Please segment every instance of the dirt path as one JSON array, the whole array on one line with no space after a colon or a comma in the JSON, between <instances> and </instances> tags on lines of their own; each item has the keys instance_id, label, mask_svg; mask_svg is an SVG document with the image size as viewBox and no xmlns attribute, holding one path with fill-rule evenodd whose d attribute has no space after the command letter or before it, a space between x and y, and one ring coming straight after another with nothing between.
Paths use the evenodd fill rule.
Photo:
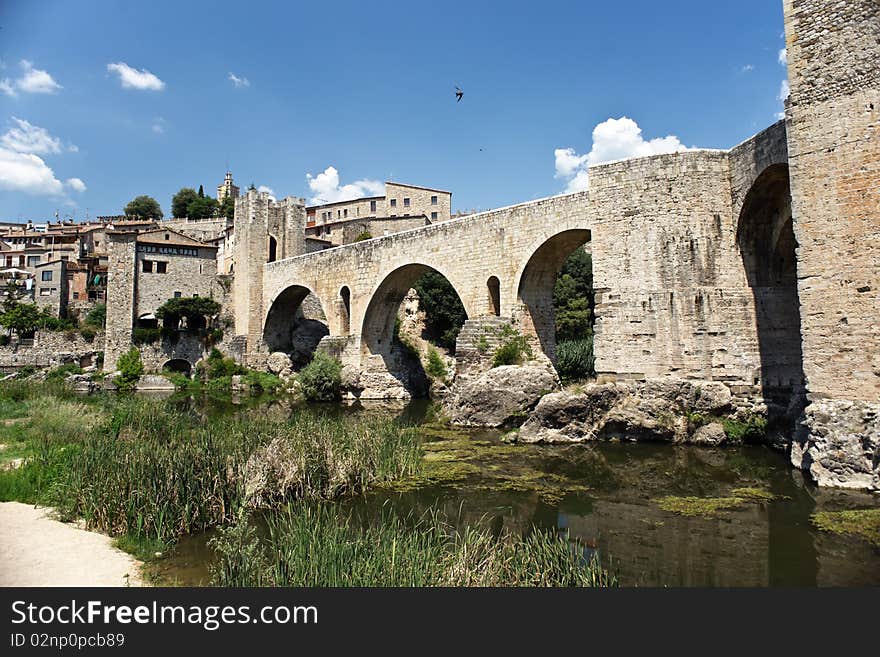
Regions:
<instances>
[{"instance_id":1,"label":"dirt path","mask_svg":"<svg viewBox=\"0 0 880 657\"><path fill-rule=\"evenodd\" d=\"M139 562L129 555L113 547L109 537L54 520L50 514L52 510L14 502L0 503L0 586L141 586Z\"/></svg>"}]
</instances>

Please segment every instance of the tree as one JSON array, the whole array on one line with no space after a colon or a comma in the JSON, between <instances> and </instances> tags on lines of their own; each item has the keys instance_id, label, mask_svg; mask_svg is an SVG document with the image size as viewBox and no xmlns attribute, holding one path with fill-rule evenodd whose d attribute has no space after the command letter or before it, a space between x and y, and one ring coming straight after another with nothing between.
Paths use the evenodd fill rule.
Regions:
<instances>
[{"instance_id":1,"label":"tree","mask_svg":"<svg viewBox=\"0 0 880 657\"><path fill-rule=\"evenodd\" d=\"M205 318L215 315L220 312L221 306L217 301L207 297L180 297L169 299L157 309L155 313L157 318L163 319L166 327L177 328L182 316L186 318L188 328L199 328L205 325Z\"/></svg>"},{"instance_id":2,"label":"tree","mask_svg":"<svg viewBox=\"0 0 880 657\"><path fill-rule=\"evenodd\" d=\"M203 187L200 183L200 185L198 191L198 196L199 198L203 198L205 197Z\"/></svg>"},{"instance_id":3,"label":"tree","mask_svg":"<svg viewBox=\"0 0 880 657\"><path fill-rule=\"evenodd\" d=\"M202 219L216 216L218 211L218 204L215 198L209 197L198 197L189 204L187 208L187 217L190 219Z\"/></svg>"},{"instance_id":4,"label":"tree","mask_svg":"<svg viewBox=\"0 0 880 657\"><path fill-rule=\"evenodd\" d=\"M190 204L198 198L197 192L191 188L183 187L172 197L172 204L171 208L173 217L178 218L182 218L188 216L188 208Z\"/></svg>"},{"instance_id":5,"label":"tree","mask_svg":"<svg viewBox=\"0 0 880 657\"><path fill-rule=\"evenodd\" d=\"M554 290L554 306L556 317L556 341L571 340L592 336L594 309L594 299L591 255L581 248L573 252L566 261L557 278Z\"/></svg>"},{"instance_id":6,"label":"tree","mask_svg":"<svg viewBox=\"0 0 880 657\"><path fill-rule=\"evenodd\" d=\"M33 303L22 303L8 298L3 304L3 311L0 315L0 324L13 331L20 336L30 335L43 324L45 317L44 313Z\"/></svg>"},{"instance_id":7,"label":"tree","mask_svg":"<svg viewBox=\"0 0 880 657\"><path fill-rule=\"evenodd\" d=\"M446 278L441 274L431 271L421 276L413 286L419 296L419 306L426 314L426 328L433 341L447 349L454 350L458 333L467 318L466 312L455 290Z\"/></svg>"},{"instance_id":8,"label":"tree","mask_svg":"<svg viewBox=\"0 0 880 657\"><path fill-rule=\"evenodd\" d=\"M231 196L226 196L220 205L219 210L219 214L225 217L230 220L234 220L235 204L235 199Z\"/></svg>"},{"instance_id":9,"label":"tree","mask_svg":"<svg viewBox=\"0 0 880 657\"><path fill-rule=\"evenodd\" d=\"M162 219L163 213L159 204L156 200L149 196L142 195L137 197L125 206L124 214L129 217L133 217L143 219Z\"/></svg>"}]
</instances>

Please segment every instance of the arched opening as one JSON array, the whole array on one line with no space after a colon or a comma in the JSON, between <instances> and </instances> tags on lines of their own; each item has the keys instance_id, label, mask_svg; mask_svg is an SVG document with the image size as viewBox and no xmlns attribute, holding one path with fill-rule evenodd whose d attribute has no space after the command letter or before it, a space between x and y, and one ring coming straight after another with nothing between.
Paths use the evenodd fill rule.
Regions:
<instances>
[{"instance_id":1,"label":"arched opening","mask_svg":"<svg viewBox=\"0 0 880 657\"><path fill-rule=\"evenodd\" d=\"M136 323L136 328L158 328L158 319L154 313L144 313L139 316Z\"/></svg>"},{"instance_id":2,"label":"arched opening","mask_svg":"<svg viewBox=\"0 0 880 657\"><path fill-rule=\"evenodd\" d=\"M343 286L340 291L340 296L341 310L340 314L341 318L341 330L344 335L348 335L350 331L351 295L350 290L347 286Z\"/></svg>"},{"instance_id":3,"label":"arched opening","mask_svg":"<svg viewBox=\"0 0 880 657\"><path fill-rule=\"evenodd\" d=\"M594 320L592 290L592 265L589 249L591 234L588 229L572 229L553 236L536 249L525 266L519 281L518 294L522 310L522 331L533 340L560 371L563 378L588 378L592 369L592 329ZM566 364L561 368L557 352L557 337L566 342ZM575 361L571 367L567 364L570 350Z\"/></svg>"},{"instance_id":4,"label":"arched opening","mask_svg":"<svg viewBox=\"0 0 880 657\"><path fill-rule=\"evenodd\" d=\"M794 397L802 395L804 382L797 277L796 243L792 222L789 170L786 164L772 165L760 175L746 196L738 222L737 239L747 279L754 298L757 334L760 359L760 374L753 383L760 385L768 406L776 405L786 409Z\"/></svg>"},{"instance_id":5,"label":"arched opening","mask_svg":"<svg viewBox=\"0 0 880 657\"><path fill-rule=\"evenodd\" d=\"M488 296L490 313L495 316L500 316L501 312L500 291L500 281L496 276L492 276L488 279L487 284Z\"/></svg>"},{"instance_id":6,"label":"arched opening","mask_svg":"<svg viewBox=\"0 0 880 657\"><path fill-rule=\"evenodd\" d=\"M190 376L192 370L192 366L186 359L172 359L165 362L162 367L162 371L169 371L183 374L188 377Z\"/></svg>"},{"instance_id":7,"label":"arched opening","mask_svg":"<svg viewBox=\"0 0 880 657\"><path fill-rule=\"evenodd\" d=\"M277 260L277 241L275 237L270 235L268 239L268 257L267 262L273 262Z\"/></svg>"},{"instance_id":8,"label":"arched opening","mask_svg":"<svg viewBox=\"0 0 880 657\"><path fill-rule=\"evenodd\" d=\"M366 310L362 330L362 343L366 355L382 357L388 372L395 378L414 396L423 396L427 391L427 379L421 360L432 347L439 352L453 353L457 335L467 316L459 295L445 276L434 268L421 264L410 264L399 268L386 276L373 295Z\"/></svg>"},{"instance_id":9,"label":"arched opening","mask_svg":"<svg viewBox=\"0 0 880 657\"><path fill-rule=\"evenodd\" d=\"M285 352L291 357L294 368L300 368L309 362L320 340L329 333L324 312L319 300L306 287L294 285L287 288L276 297L267 315L263 333L264 343L270 352Z\"/></svg>"}]
</instances>

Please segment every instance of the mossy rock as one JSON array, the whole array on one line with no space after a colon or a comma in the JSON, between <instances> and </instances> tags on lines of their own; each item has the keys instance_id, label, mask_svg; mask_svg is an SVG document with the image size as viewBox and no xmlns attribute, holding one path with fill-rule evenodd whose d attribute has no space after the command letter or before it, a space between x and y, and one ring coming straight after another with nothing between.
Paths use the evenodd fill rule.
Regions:
<instances>
[{"instance_id":1,"label":"mossy rock","mask_svg":"<svg viewBox=\"0 0 880 657\"><path fill-rule=\"evenodd\" d=\"M825 511L812 514L810 519L813 525L822 531L832 532L837 534L854 535L864 539L875 546L880 547L880 509L861 509L835 512Z\"/></svg>"}]
</instances>

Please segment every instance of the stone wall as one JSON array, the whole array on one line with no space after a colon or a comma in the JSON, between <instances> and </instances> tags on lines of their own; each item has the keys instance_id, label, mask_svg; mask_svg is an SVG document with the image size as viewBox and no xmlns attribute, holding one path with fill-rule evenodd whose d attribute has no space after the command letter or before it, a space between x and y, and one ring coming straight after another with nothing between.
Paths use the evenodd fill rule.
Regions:
<instances>
[{"instance_id":1,"label":"stone wall","mask_svg":"<svg viewBox=\"0 0 880 657\"><path fill-rule=\"evenodd\" d=\"M130 349L133 327L135 318L136 274L134 266L136 254L136 233L108 234L107 250L108 261L105 355L105 370L114 371L118 357Z\"/></svg>"},{"instance_id":2,"label":"stone wall","mask_svg":"<svg viewBox=\"0 0 880 657\"><path fill-rule=\"evenodd\" d=\"M176 296L190 297L196 296L216 298L222 295L217 282L217 262L214 249L197 248L197 255L186 255L145 253L138 250L134 263L136 282L136 304L135 313L137 317L154 313L163 303ZM165 262L165 273L158 273L156 262ZM145 272L143 264L144 260L152 262L151 272Z\"/></svg>"},{"instance_id":3,"label":"stone wall","mask_svg":"<svg viewBox=\"0 0 880 657\"><path fill-rule=\"evenodd\" d=\"M24 367L51 368L70 363L85 367L96 364L99 355L104 349L105 336L100 331L92 341L87 341L77 332L46 331L42 330L36 332L33 340L20 343L16 340L8 345L0 346L0 371L9 372Z\"/></svg>"},{"instance_id":4,"label":"stone wall","mask_svg":"<svg viewBox=\"0 0 880 657\"><path fill-rule=\"evenodd\" d=\"M177 219L163 220L158 226L163 229L169 229L178 231L188 236L201 241L207 241L223 235L227 226L230 222L224 217L197 220Z\"/></svg>"},{"instance_id":5,"label":"stone wall","mask_svg":"<svg viewBox=\"0 0 880 657\"><path fill-rule=\"evenodd\" d=\"M799 294L802 307L804 367L810 398L834 397L877 402L880 397L880 243L880 39L880 4L875 0L785 0L785 10L791 95L787 111L794 224L798 247Z\"/></svg>"}]
</instances>

